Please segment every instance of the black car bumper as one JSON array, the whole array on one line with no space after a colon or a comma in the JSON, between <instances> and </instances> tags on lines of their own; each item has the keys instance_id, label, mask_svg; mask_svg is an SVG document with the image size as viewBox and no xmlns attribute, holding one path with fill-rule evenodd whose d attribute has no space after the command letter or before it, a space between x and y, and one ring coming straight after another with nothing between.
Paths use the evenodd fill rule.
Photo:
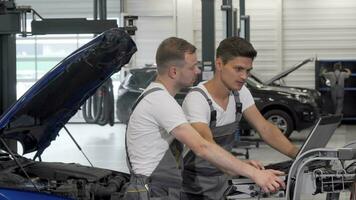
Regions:
<instances>
[{"instance_id":1,"label":"black car bumper","mask_svg":"<svg viewBox=\"0 0 356 200\"><path fill-rule=\"evenodd\" d=\"M310 104L306 105L299 105L295 107L295 112L297 116L295 118L295 130L299 131L310 127L314 125L316 121L320 116L320 112L318 107L315 105L311 106Z\"/></svg>"}]
</instances>

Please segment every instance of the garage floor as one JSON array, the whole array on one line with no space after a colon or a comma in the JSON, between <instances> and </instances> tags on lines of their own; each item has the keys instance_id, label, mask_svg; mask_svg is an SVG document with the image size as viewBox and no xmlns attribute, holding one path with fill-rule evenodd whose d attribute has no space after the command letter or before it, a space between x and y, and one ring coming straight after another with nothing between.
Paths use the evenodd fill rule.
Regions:
<instances>
[{"instance_id":1,"label":"garage floor","mask_svg":"<svg viewBox=\"0 0 356 200\"><path fill-rule=\"evenodd\" d=\"M126 172L128 172L127 165L126 167L124 138L125 134L125 125L120 124L116 124L112 127L108 126L73 124L69 124L67 127L92 163L96 167L101 167ZM80 163L84 165L89 165L89 163L71 140L68 134L63 129L57 138L47 150L43 153L42 157L43 161L50 161L71 162ZM288 159L287 157L274 150L270 147L261 142L259 148L254 148L250 149L250 158L262 161L265 164L271 163ZM356 125L341 125L336 131L328 145L328 147L340 147L356 139ZM292 142L298 145L301 145L310 130L306 130L302 132L294 132L291 138ZM308 196L302 199L325 199L324 195L318 195L316 196ZM341 199L348 199L349 194L345 193ZM28 157L32 157L32 154L25 156Z\"/></svg>"}]
</instances>

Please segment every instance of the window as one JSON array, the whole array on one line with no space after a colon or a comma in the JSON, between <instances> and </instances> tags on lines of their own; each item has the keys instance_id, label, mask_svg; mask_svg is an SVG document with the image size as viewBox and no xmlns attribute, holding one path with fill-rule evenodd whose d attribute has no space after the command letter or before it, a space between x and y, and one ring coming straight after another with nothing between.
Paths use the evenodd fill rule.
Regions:
<instances>
[{"instance_id":1,"label":"window","mask_svg":"<svg viewBox=\"0 0 356 200\"><path fill-rule=\"evenodd\" d=\"M28 89L39 79L62 60L74 51L91 40L93 38L93 34L74 34L72 35L43 35L41 36L17 37L17 96L18 98ZM112 76L115 85L120 84L115 82L120 82L121 78L119 73Z\"/></svg>"}]
</instances>

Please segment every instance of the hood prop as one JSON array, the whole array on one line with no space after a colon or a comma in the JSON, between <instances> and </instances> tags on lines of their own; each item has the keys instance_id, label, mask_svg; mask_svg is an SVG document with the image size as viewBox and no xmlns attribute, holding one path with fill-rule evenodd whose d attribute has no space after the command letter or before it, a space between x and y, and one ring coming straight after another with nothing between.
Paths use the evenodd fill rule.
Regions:
<instances>
[{"instance_id":1,"label":"hood prop","mask_svg":"<svg viewBox=\"0 0 356 200\"><path fill-rule=\"evenodd\" d=\"M70 137L71 139L74 143L84 156L91 166L92 167L94 167L92 163L91 163L89 159L86 155L82 150L82 149L75 139L72 135L68 130L64 124L63 127L67 133ZM37 158L39 158L40 161L42 161L41 157L42 151L40 154L39 151L37 151L33 159L34 161Z\"/></svg>"},{"instance_id":2,"label":"hood prop","mask_svg":"<svg viewBox=\"0 0 356 200\"><path fill-rule=\"evenodd\" d=\"M4 145L4 146L7 151L11 156L16 163L19 168L20 166L21 171L25 174L26 177L31 183L38 192L40 192L40 191L32 180L29 176L25 169L23 167L18 160L11 150L6 143L2 137L0 137L0 142L1 140L2 145Z\"/></svg>"},{"instance_id":3,"label":"hood prop","mask_svg":"<svg viewBox=\"0 0 356 200\"><path fill-rule=\"evenodd\" d=\"M70 137L77 147L81 152L84 156L91 166L92 167L94 167L92 163L90 161L86 155L82 150L82 149L75 139L72 135L68 130L66 127L66 126L63 125L63 127Z\"/></svg>"}]
</instances>

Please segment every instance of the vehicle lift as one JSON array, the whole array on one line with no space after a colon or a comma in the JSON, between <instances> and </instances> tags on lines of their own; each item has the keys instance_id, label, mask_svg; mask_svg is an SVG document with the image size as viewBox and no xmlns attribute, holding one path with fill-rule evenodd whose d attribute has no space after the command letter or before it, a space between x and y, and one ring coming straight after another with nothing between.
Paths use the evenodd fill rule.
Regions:
<instances>
[{"instance_id":1,"label":"vehicle lift","mask_svg":"<svg viewBox=\"0 0 356 200\"><path fill-rule=\"evenodd\" d=\"M274 198L289 200L302 200L302 194L309 195L314 195L323 193L327 193L326 199L331 200L338 199L340 192L346 191L350 191L353 198L356 199L355 194L356 168L356 141L338 149L322 148L309 150L297 158L293 163L287 176L285 176L286 186L286 190L280 190L274 193L265 193L249 179L231 179L231 189L225 198L229 200L240 199L249 199ZM320 164L321 162L326 164Z\"/></svg>"}]
</instances>

